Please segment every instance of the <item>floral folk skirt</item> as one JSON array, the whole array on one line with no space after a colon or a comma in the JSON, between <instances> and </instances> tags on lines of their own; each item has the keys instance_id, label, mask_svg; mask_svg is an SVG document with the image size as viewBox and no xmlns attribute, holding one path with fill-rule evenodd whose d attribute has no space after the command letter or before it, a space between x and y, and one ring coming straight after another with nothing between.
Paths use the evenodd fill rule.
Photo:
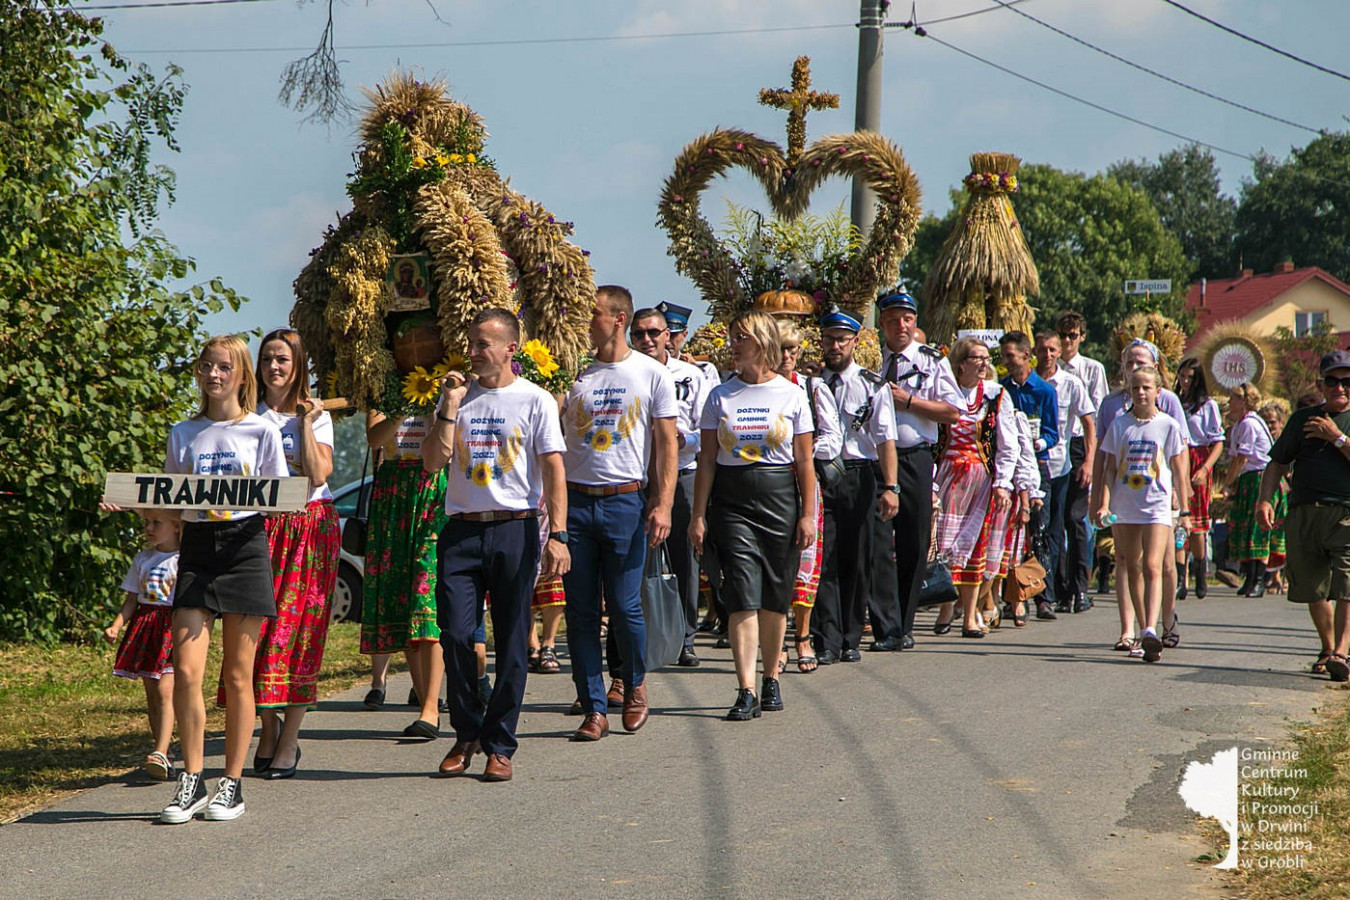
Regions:
<instances>
[{"instance_id":1,"label":"floral folk skirt","mask_svg":"<svg viewBox=\"0 0 1350 900\"><path fill-rule=\"evenodd\" d=\"M816 538L801 554L794 587L793 606L809 610L814 607L820 581L822 565L822 542L824 538L824 525L823 504L818 481L816 491Z\"/></svg>"},{"instance_id":2,"label":"floral folk skirt","mask_svg":"<svg viewBox=\"0 0 1350 900\"><path fill-rule=\"evenodd\" d=\"M1260 529L1257 523L1255 512L1262 475L1262 471L1251 471L1239 476L1236 487L1236 493L1229 513L1228 556L1239 561L1258 560L1265 561L1270 553L1271 533Z\"/></svg>"},{"instance_id":3,"label":"floral folk skirt","mask_svg":"<svg viewBox=\"0 0 1350 900\"><path fill-rule=\"evenodd\" d=\"M1207 533L1210 529L1209 513L1211 494L1211 482L1207 476L1199 487L1192 486L1189 505L1190 519L1190 529L1192 533ZM1193 474L1207 461L1210 451L1208 446L1189 448L1190 462L1190 470Z\"/></svg>"},{"instance_id":4,"label":"floral folk skirt","mask_svg":"<svg viewBox=\"0 0 1350 900\"><path fill-rule=\"evenodd\" d=\"M435 594L437 565L436 542L447 519L444 509L446 476L443 470L433 475L425 472L420 460L385 461L377 471L372 491L366 553L360 652L367 654L391 653L408 649L413 642L439 640Z\"/></svg>"},{"instance_id":5,"label":"floral folk skirt","mask_svg":"<svg viewBox=\"0 0 1350 900\"><path fill-rule=\"evenodd\" d=\"M164 674L172 674L172 607L138 604L123 634L115 659L113 673L118 676L136 679L143 678L158 679Z\"/></svg>"}]
</instances>

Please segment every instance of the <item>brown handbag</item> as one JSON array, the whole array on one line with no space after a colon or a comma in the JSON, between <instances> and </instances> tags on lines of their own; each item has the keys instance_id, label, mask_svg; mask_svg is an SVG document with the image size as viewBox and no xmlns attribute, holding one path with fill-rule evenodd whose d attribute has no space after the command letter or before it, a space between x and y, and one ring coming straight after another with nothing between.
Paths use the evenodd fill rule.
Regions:
<instances>
[{"instance_id":1,"label":"brown handbag","mask_svg":"<svg viewBox=\"0 0 1350 900\"><path fill-rule=\"evenodd\" d=\"M1030 555L1010 571L1004 587L1004 602L1010 604L1021 602L1027 602L1045 590L1047 572L1034 554Z\"/></svg>"}]
</instances>

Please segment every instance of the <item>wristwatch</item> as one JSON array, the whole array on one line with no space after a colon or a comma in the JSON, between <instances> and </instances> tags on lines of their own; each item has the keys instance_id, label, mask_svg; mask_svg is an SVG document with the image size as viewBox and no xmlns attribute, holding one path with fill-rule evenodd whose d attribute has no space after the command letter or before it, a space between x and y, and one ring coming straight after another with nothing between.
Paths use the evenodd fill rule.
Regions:
<instances>
[{"instance_id":1,"label":"wristwatch","mask_svg":"<svg viewBox=\"0 0 1350 900\"><path fill-rule=\"evenodd\" d=\"M566 546L569 542L569 536L567 531L553 531L548 534L549 540L554 540Z\"/></svg>"},{"instance_id":2,"label":"wristwatch","mask_svg":"<svg viewBox=\"0 0 1350 900\"><path fill-rule=\"evenodd\" d=\"M890 492L898 496L901 492L900 486L897 484L890 484L888 485L882 485L880 489L883 492Z\"/></svg>"},{"instance_id":3,"label":"wristwatch","mask_svg":"<svg viewBox=\"0 0 1350 900\"><path fill-rule=\"evenodd\" d=\"M1338 448L1344 447L1349 439L1346 434L1342 433L1334 441L1334 445Z\"/></svg>"}]
</instances>

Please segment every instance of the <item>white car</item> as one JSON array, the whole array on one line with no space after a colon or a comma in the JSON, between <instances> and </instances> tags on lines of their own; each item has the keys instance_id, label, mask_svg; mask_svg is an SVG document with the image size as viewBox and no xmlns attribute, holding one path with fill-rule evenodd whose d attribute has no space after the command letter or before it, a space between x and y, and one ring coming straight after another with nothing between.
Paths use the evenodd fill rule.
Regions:
<instances>
[{"instance_id":1,"label":"white car","mask_svg":"<svg viewBox=\"0 0 1350 900\"><path fill-rule=\"evenodd\" d=\"M364 537L370 498L370 488L373 478L369 476L361 480L349 483L333 491L335 507L340 520L342 537L337 579L331 605L331 622L360 621L362 612L364 565ZM362 551L354 554L353 549Z\"/></svg>"}]
</instances>

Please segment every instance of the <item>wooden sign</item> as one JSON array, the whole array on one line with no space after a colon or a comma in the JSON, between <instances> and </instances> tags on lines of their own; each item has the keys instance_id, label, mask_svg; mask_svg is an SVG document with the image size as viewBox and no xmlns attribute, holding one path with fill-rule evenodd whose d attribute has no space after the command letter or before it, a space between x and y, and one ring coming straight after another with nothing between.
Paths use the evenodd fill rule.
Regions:
<instances>
[{"instance_id":1,"label":"wooden sign","mask_svg":"<svg viewBox=\"0 0 1350 900\"><path fill-rule=\"evenodd\" d=\"M271 478L240 476L216 476L122 473L109 472L105 484L104 501L125 508L140 508L253 511L260 512L289 512L305 509L311 493L310 483L306 477Z\"/></svg>"}]
</instances>

